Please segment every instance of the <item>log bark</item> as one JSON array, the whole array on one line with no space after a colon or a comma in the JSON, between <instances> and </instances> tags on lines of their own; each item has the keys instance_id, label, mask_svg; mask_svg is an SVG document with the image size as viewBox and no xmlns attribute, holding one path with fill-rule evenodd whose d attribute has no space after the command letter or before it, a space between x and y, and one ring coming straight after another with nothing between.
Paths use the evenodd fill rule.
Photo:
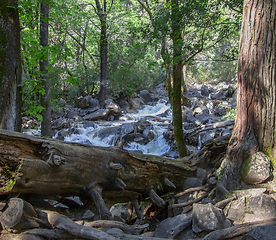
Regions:
<instances>
[{"instance_id":1,"label":"log bark","mask_svg":"<svg viewBox=\"0 0 276 240\"><path fill-rule=\"evenodd\" d=\"M167 193L169 191L179 191L182 187L184 180L188 177L195 176L196 168L196 162L186 159L170 159L162 157L133 153L117 148L110 148L98 147L81 144L64 142L57 140L46 138L40 138L4 130L0 130L0 174L1 172L0 184L1 188L0 195L6 195L11 193L30 194L38 195L42 197L69 196L75 196L84 195L90 197L97 188L102 189L102 196L105 201L108 200L114 203L119 202L124 202L148 197L150 192L155 191L158 195ZM168 187L167 179L174 184ZM101 199L98 194L96 199Z\"/></svg>"}]
</instances>

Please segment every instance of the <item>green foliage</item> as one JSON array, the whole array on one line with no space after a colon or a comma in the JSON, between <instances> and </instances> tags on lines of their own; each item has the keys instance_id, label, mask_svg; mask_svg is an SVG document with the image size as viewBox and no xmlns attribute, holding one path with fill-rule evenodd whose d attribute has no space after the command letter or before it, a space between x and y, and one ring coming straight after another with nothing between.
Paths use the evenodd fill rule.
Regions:
<instances>
[{"instance_id":1,"label":"green foliage","mask_svg":"<svg viewBox=\"0 0 276 240\"><path fill-rule=\"evenodd\" d=\"M6 182L4 187L3 187L5 192L7 192L11 191L13 187L16 183L17 180L21 177L22 173L20 173L20 169L21 171L23 161L21 160L19 163L19 164L15 170L13 169L5 169L8 174L9 175L10 175L8 182Z\"/></svg>"},{"instance_id":2,"label":"green foliage","mask_svg":"<svg viewBox=\"0 0 276 240\"><path fill-rule=\"evenodd\" d=\"M236 108L234 109L230 109L226 111L225 119L228 120L235 120L236 118L236 113L237 109Z\"/></svg>"},{"instance_id":3,"label":"green foliage","mask_svg":"<svg viewBox=\"0 0 276 240\"><path fill-rule=\"evenodd\" d=\"M146 7L145 11L137 1L127 0L129 1L114 1L113 6L107 16L108 28L108 88L110 96L132 96L136 91L147 88L165 79L164 66L165 55L161 57L161 49L166 49L167 53L166 58L171 62L173 49L171 37L173 24L178 24L182 34L183 46L181 47L183 62L188 63L188 75L192 79L204 81L215 78L225 80L235 78L236 66L234 61L229 61L236 57L240 12L232 10L241 8L240 1L214 1L198 0L178 1L178 9L175 16L178 21L174 23L171 11L171 3L160 2L155 0L149 1L141 1ZM39 6L40 0L20 0L19 4L23 66L23 86L24 113L39 116L42 110L39 101L39 95L44 94L43 85L40 80L39 61L46 59L48 53L50 63L48 68L51 85L51 99L54 107L60 99L73 102L80 96L95 95L99 92L100 68L99 44L100 30L100 23L98 15L93 6L94 1L88 0L75 1L71 0L60 0L50 1L50 13L49 46L43 50L39 44L39 27L40 15ZM228 63L220 62L227 59ZM109 7L112 2L108 2ZM213 48L216 44L217 48ZM197 59L193 58L197 55Z\"/></svg>"}]
</instances>

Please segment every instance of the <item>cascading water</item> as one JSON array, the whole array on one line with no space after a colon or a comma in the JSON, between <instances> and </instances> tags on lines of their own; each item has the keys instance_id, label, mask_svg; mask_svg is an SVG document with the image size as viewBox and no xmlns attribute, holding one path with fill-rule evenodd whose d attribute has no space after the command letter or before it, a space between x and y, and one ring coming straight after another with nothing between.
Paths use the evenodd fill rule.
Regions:
<instances>
[{"instance_id":1,"label":"cascading water","mask_svg":"<svg viewBox=\"0 0 276 240\"><path fill-rule=\"evenodd\" d=\"M160 156L164 154L170 150L170 147L166 140L164 139L163 134L167 130L172 118L170 110L170 105L166 105L165 103L160 102L153 106L147 105L136 114L128 114L124 115L117 121L104 121L95 123L90 127L85 127L85 125L80 123L76 123L73 130L71 129L72 133L66 136L63 140L70 142L77 142L91 145L96 146L102 146L106 147L111 146L115 146L119 140L121 135L119 131L120 128L123 124L128 123L132 124L142 119L147 119L148 122L150 122L153 128L150 130L153 132L154 138L146 144L143 144L138 141L133 141L126 144L123 148L130 151L140 151L146 154L158 155ZM58 137L56 135L54 138Z\"/></svg>"}]
</instances>

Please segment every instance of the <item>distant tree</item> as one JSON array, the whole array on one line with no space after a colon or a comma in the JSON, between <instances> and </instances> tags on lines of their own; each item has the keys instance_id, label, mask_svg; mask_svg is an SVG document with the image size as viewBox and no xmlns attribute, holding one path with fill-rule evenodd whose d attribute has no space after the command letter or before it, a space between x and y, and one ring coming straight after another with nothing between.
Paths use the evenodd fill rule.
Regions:
<instances>
[{"instance_id":1,"label":"distant tree","mask_svg":"<svg viewBox=\"0 0 276 240\"><path fill-rule=\"evenodd\" d=\"M21 93L22 70L21 61L20 51L21 46L20 41L20 30L18 9L17 0L2 0L0 6L0 129L6 129L12 131L21 131L21 104L22 106Z\"/></svg>"},{"instance_id":2,"label":"distant tree","mask_svg":"<svg viewBox=\"0 0 276 240\"><path fill-rule=\"evenodd\" d=\"M244 5L239 55L238 70L238 84L237 107L237 113L235 125L232 136L229 143L227 154L220 168L221 176L218 183L230 189L236 188L240 184L241 178L241 168L245 161L249 156L257 151L262 151L270 158L275 166L276 160L276 78L276 2L273 0L245 0Z\"/></svg>"},{"instance_id":3,"label":"distant tree","mask_svg":"<svg viewBox=\"0 0 276 240\"><path fill-rule=\"evenodd\" d=\"M42 53L42 58L39 63L40 66L41 76L42 85L44 89L44 93L40 95L41 105L44 109L42 110L41 114L43 118L41 125L41 135L45 136L52 137L51 111L50 88L50 81L48 71L49 60L48 59L48 52L47 48L48 46L49 24L49 3L47 0L45 1L41 1L40 7L41 11L40 20L40 44L42 48L43 54Z\"/></svg>"},{"instance_id":4,"label":"distant tree","mask_svg":"<svg viewBox=\"0 0 276 240\"><path fill-rule=\"evenodd\" d=\"M103 0L102 3L98 0L95 0L96 7L94 6L95 11L99 18L100 22L100 27L101 31L100 38L100 62L100 83L99 102L101 107L103 107L104 103L104 102L107 98L107 87L108 67L108 39L107 30L108 26L107 21L107 16L111 9L113 4L113 0L111 2L111 4L108 10L107 1L108 0Z\"/></svg>"},{"instance_id":5,"label":"distant tree","mask_svg":"<svg viewBox=\"0 0 276 240\"><path fill-rule=\"evenodd\" d=\"M172 105L173 115L174 133L179 156L183 157L187 155L187 150L183 134L183 126L181 100L186 101L183 91L185 91L185 84L183 80L183 67L189 63L195 56L204 51L211 48L228 37L239 29L239 24L231 14L225 16L225 10L227 6L218 1L195 0L191 1L167 0L164 2L137 0L149 16L151 24L149 27L152 38L158 41L161 46L161 53L166 70L166 85L169 97Z\"/></svg>"}]
</instances>

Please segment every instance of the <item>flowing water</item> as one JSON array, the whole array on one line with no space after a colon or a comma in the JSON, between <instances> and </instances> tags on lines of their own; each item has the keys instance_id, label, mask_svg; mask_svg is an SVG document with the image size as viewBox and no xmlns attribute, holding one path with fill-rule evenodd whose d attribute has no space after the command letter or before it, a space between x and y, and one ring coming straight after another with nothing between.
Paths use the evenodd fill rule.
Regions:
<instances>
[{"instance_id":1,"label":"flowing water","mask_svg":"<svg viewBox=\"0 0 276 240\"><path fill-rule=\"evenodd\" d=\"M103 121L93 122L93 125L90 127L85 127L85 125L81 123L75 123L73 127L73 133L65 137L65 141L71 142L75 142L87 144L95 146L102 146L106 147L110 146L114 146L118 140L120 136L118 130L121 125L125 123L133 123L146 118L153 126L154 139L148 143L144 145L134 141L123 147L127 150L136 151L140 151L146 154L158 155L160 156L164 154L170 150L170 147L166 140L164 139L163 134L167 129L172 120L170 105L160 102L153 106L147 105L136 114L128 114L122 115L118 121ZM56 135L54 138L58 137Z\"/></svg>"}]
</instances>

